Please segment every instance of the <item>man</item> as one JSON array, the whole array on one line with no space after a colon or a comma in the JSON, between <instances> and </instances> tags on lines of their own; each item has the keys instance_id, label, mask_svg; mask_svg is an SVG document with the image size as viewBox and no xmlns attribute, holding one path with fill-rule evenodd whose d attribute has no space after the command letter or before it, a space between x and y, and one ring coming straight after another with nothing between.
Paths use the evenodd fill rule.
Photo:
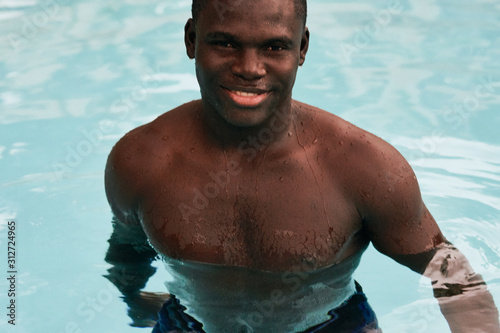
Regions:
<instances>
[{"instance_id":1,"label":"man","mask_svg":"<svg viewBox=\"0 0 500 333\"><path fill-rule=\"evenodd\" d=\"M444 313L453 332L498 332L498 313L481 277L473 273L465 258L447 242L422 201L415 175L403 157L386 142L327 112L291 99L297 68L304 63L309 43L309 32L305 24L306 0L194 0L192 17L185 26L186 53L195 63L202 98L165 113L154 121L129 132L113 148L106 167L106 191L115 219L107 260L115 265L108 276L122 291L137 325L154 325L141 315L144 308L155 311L167 297L154 331L237 332L380 332L376 318L359 286L351 278L366 247L371 241L376 249L410 268L431 278ZM148 263L157 253L163 257L174 279L167 284L171 296L140 293L153 271ZM148 240L156 252L147 247Z\"/></svg>"}]
</instances>

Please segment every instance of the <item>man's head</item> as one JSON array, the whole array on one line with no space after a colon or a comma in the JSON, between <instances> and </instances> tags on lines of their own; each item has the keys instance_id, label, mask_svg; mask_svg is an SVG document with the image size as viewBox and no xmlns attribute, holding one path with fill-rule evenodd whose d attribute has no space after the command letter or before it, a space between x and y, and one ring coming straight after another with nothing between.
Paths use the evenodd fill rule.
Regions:
<instances>
[{"instance_id":1,"label":"man's head","mask_svg":"<svg viewBox=\"0 0 500 333\"><path fill-rule=\"evenodd\" d=\"M239 127L265 126L266 121L270 120L274 112L289 110L291 106L291 96L297 70L304 62L309 42L309 33L304 24L304 17L298 15L297 4L300 0L194 0L204 2L195 12L196 22L192 19L188 20L185 29L185 43L188 56L196 60L196 72L205 108L214 116L222 119L228 124Z\"/></svg>"},{"instance_id":2,"label":"man's head","mask_svg":"<svg viewBox=\"0 0 500 333\"><path fill-rule=\"evenodd\" d=\"M195 23L197 21L199 14L209 1L212 5L219 8L220 13L225 12L230 12L230 8L224 8L220 1L198 0L192 0L192 17ZM304 27L306 26L307 10L307 0L294 0L296 13L297 15L303 22ZM252 0L233 0L234 7L243 1L254 1Z\"/></svg>"}]
</instances>

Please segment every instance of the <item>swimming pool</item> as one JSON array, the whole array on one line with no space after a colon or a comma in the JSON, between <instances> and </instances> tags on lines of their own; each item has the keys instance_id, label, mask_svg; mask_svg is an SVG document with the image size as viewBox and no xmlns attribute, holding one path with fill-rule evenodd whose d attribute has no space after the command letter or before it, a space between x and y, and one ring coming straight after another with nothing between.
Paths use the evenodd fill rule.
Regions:
<instances>
[{"instance_id":1,"label":"swimming pool","mask_svg":"<svg viewBox=\"0 0 500 333\"><path fill-rule=\"evenodd\" d=\"M107 155L115 142L127 131L182 103L199 97L193 65L185 56L182 27L189 16L190 1L80 1L50 0L44 1L0 1L0 227L0 262L6 277L8 221L16 220L16 327L10 326L4 313L0 317L0 326L8 332L147 332L151 330L130 327L126 308L114 286L102 276L110 266L103 261L111 228L111 214L103 190L103 170ZM296 99L324 108L382 137L397 147L413 165L420 182L424 199L446 236L467 255L476 271L483 275L496 301L500 302L500 141L497 131L500 120L500 2L495 0L473 1L343 1L309 0L309 25L311 32L311 46L304 66L299 72L294 94ZM447 328L426 280L369 248L355 277L363 286L385 332L446 332ZM159 262L158 273L149 281L146 291L163 291L166 277ZM8 307L10 282L2 277L0 284L0 307Z\"/></svg>"}]
</instances>

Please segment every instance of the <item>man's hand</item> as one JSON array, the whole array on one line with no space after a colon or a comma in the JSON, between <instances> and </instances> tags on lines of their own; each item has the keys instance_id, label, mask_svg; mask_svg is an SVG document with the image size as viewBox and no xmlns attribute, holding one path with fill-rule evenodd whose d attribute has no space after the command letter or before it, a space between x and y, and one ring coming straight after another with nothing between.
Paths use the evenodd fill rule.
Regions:
<instances>
[{"instance_id":1,"label":"man's hand","mask_svg":"<svg viewBox=\"0 0 500 333\"><path fill-rule=\"evenodd\" d=\"M142 291L133 295L123 297L125 302L129 307L128 314L132 321L131 327L154 327L158 319L158 313L164 302L168 300L170 295L167 293L156 293Z\"/></svg>"},{"instance_id":2,"label":"man's hand","mask_svg":"<svg viewBox=\"0 0 500 333\"><path fill-rule=\"evenodd\" d=\"M480 275L475 273L464 255L450 243L443 243L437 249L434 255L428 264L423 275L431 279L435 296L439 303L441 311L445 317L453 333L496 333L500 332L499 314L494 302L492 295L488 291L485 283Z\"/></svg>"}]
</instances>

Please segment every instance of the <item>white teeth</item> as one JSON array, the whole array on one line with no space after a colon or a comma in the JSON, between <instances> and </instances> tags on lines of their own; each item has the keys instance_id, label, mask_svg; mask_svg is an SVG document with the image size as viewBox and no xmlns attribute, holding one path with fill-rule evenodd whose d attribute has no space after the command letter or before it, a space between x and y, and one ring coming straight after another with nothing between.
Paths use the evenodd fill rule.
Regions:
<instances>
[{"instance_id":1,"label":"white teeth","mask_svg":"<svg viewBox=\"0 0 500 333\"><path fill-rule=\"evenodd\" d=\"M258 94L254 93L245 92L239 91L233 91L236 95L248 97L251 97L258 96Z\"/></svg>"}]
</instances>

